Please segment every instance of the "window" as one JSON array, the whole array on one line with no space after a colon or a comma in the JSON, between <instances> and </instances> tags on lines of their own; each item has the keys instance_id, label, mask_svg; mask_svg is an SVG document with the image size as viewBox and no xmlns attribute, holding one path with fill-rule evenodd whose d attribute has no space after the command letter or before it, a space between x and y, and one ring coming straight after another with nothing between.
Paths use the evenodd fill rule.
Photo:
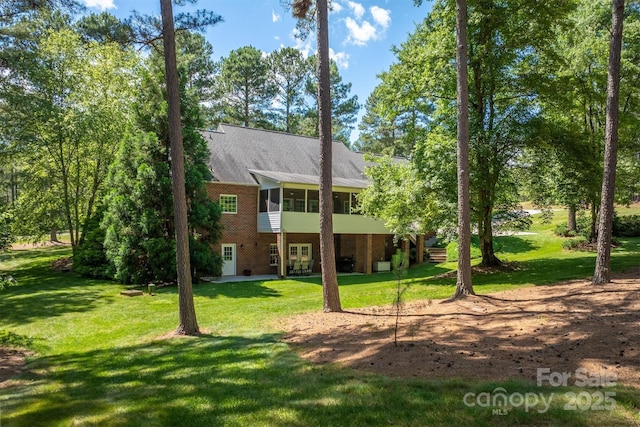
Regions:
<instances>
[{"instance_id":1,"label":"window","mask_svg":"<svg viewBox=\"0 0 640 427\"><path fill-rule=\"evenodd\" d=\"M319 191L309 190L307 193L307 212L319 212Z\"/></svg>"},{"instance_id":2,"label":"window","mask_svg":"<svg viewBox=\"0 0 640 427\"><path fill-rule=\"evenodd\" d=\"M270 266L277 266L278 264L279 257L277 244L273 243L270 246L270 252L269 256L270 262Z\"/></svg>"},{"instance_id":3,"label":"window","mask_svg":"<svg viewBox=\"0 0 640 427\"><path fill-rule=\"evenodd\" d=\"M220 203L223 213L237 213L237 195L220 195Z\"/></svg>"},{"instance_id":4,"label":"window","mask_svg":"<svg viewBox=\"0 0 640 427\"><path fill-rule=\"evenodd\" d=\"M233 246L232 246L226 245L228 246L223 246L223 252L222 257L224 261L233 261Z\"/></svg>"},{"instance_id":5,"label":"window","mask_svg":"<svg viewBox=\"0 0 640 427\"><path fill-rule=\"evenodd\" d=\"M297 260L298 258L298 246L296 245L290 245L289 248L289 256L290 260Z\"/></svg>"},{"instance_id":6,"label":"window","mask_svg":"<svg viewBox=\"0 0 640 427\"><path fill-rule=\"evenodd\" d=\"M302 244L289 244L289 261L309 261L312 257L312 245L307 243Z\"/></svg>"},{"instance_id":7,"label":"window","mask_svg":"<svg viewBox=\"0 0 640 427\"><path fill-rule=\"evenodd\" d=\"M283 211L305 212L305 189L299 189L283 188Z\"/></svg>"},{"instance_id":8,"label":"window","mask_svg":"<svg viewBox=\"0 0 640 427\"><path fill-rule=\"evenodd\" d=\"M334 192L333 195L334 213L341 214L350 214L350 193L338 192Z\"/></svg>"}]
</instances>

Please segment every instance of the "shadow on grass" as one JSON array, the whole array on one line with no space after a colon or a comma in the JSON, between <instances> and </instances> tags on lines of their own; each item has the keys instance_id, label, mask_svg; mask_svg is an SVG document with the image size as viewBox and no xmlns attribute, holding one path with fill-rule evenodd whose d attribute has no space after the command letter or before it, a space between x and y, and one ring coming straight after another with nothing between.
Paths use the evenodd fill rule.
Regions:
<instances>
[{"instance_id":1,"label":"shadow on grass","mask_svg":"<svg viewBox=\"0 0 640 427\"><path fill-rule=\"evenodd\" d=\"M539 248L541 246L534 244L533 241L516 236L495 236L494 239L494 251L496 252L516 254L528 252Z\"/></svg>"},{"instance_id":2,"label":"shadow on grass","mask_svg":"<svg viewBox=\"0 0 640 427\"><path fill-rule=\"evenodd\" d=\"M278 335L264 335L255 338L206 336L158 341L111 350L80 352L48 357L37 360L23 377L30 385L5 390L2 402L3 420L9 425L59 425L82 424L109 425L165 425L184 426L244 425L295 426L324 425L373 426L382 425L475 425L479 426L510 425L538 425L543 420L560 420L567 425L587 425L588 413L568 413L557 407L542 415L514 411L507 417L495 417L489 408L464 406L464 394L491 390L500 386L521 391L541 391L530 384L514 381L492 384L456 380L430 381L390 379L327 366L309 365L290 352L286 346L277 342Z\"/></svg>"},{"instance_id":3,"label":"shadow on grass","mask_svg":"<svg viewBox=\"0 0 640 427\"><path fill-rule=\"evenodd\" d=\"M273 298L283 296L280 292L265 285L264 281L244 281L242 282L214 283L207 283L205 282L194 285L194 291L197 296L202 296L212 298L216 298L222 296L230 298ZM177 293L177 287L173 286L168 288L162 288L172 292Z\"/></svg>"},{"instance_id":4,"label":"shadow on grass","mask_svg":"<svg viewBox=\"0 0 640 427\"><path fill-rule=\"evenodd\" d=\"M5 326L21 325L43 318L57 317L70 312L84 312L112 301L113 297L105 295L103 286L97 287L91 285L104 285L104 281L89 280L70 272L59 272L51 269L51 261L70 254L69 247L54 247L29 250L12 251L3 258L7 262L6 256L14 256L11 260L16 262L18 266L8 271L17 281L18 285L6 289L0 293L0 322ZM118 285L114 283L114 290Z\"/></svg>"},{"instance_id":5,"label":"shadow on grass","mask_svg":"<svg viewBox=\"0 0 640 427\"><path fill-rule=\"evenodd\" d=\"M264 335L256 338L222 337L179 338L111 350L67 354L42 358L30 366L30 373L23 376L31 385L7 390L2 402L3 420L9 425L68 425L72 424L209 426L214 425L270 425L274 426L345 425L432 424L436 409L447 403L460 411L439 412L435 423L450 422L458 425L471 423L473 412L462 405L463 393L471 387L455 381L446 384L398 381L327 367L311 366L290 352L285 345L277 343L277 335Z\"/></svg>"},{"instance_id":6,"label":"shadow on grass","mask_svg":"<svg viewBox=\"0 0 640 427\"><path fill-rule=\"evenodd\" d=\"M63 281L59 282L59 286L55 286L55 278L51 278L46 286L37 289L33 287L14 287L4 291L0 296L0 320L3 326L11 326L22 325L43 318L49 318L59 316L71 312L85 312L105 304L112 302L114 297L105 294L103 289L93 289L89 286L77 284L71 286Z\"/></svg>"}]
</instances>

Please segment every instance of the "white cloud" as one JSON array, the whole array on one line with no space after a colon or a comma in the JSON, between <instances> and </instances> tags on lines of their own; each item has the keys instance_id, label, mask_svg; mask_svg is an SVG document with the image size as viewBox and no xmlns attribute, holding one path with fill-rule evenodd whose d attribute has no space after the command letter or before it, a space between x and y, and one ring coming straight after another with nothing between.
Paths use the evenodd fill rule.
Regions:
<instances>
[{"instance_id":1,"label":"white cloud","mask_svg":"<svg viewBox=\"0 0 640 427\"><path fill-rule=\"evenodd\" d=\"M356 20L360 20L364 15L365 13L365 9L362 5L362 4L350 1L346 2L348 3L349 8L353 10L354 16Z\"/></svg>"},{"instance_id":2,"label":"white cloud","mask_svg":"<svg viewBox=\"0 0 640 427\"><path fill-rule=\"evenodd\" d=\"M281 20L281 15L276 14L276 12L274 11L272 11L272 22L277 22Z\"/></svg>"},{"instance_id":3,"label":"white cloud","mask_svg":"<svg viewBox=\"0 0 640 427\"><path fill-rule=\"evenodd\" d=\"M117 8L113 2L113 0L84 0L85 5L90 8L99 8L104 11L104 10L111 9L115 9Z\"/></svg>"},{"instance_id":4,"label":"white cloud","mask_svg":"<svg viewBox=\"0 0 640 427\"><path fill-rule=\"evenodd\" d=\"M362 46L366 44L369 40L377 38L377 29L367 21L364 21L360 26L353 18L348 17L344 20L349 33L347 41L356 45Z\"/></svg>"},{"instance_id":5,"label":"white cloud","mask_svg":"<svg viewBox=\"0 0 640 427\"><path fill-rule=\"evenodd\" d=\"M384 29L388 28L391 21L390 10L384 9L375 5L370 8L370 12L376 24L380 25Z\"/></svg>"},{"instance_id":6,"label":"white cloud","mask_svg":"<svg viewBox=\"0 0 640 427\"><path fill-rule=\"evenodd\" d=\"M334 60L338 66L340 68L344 69L348 68L349 64L349 59L350 57L348 53L344 52L335 52L331 47L329 50L329 54L330 58Z\"/></svg>"},{"instance_id":7,"label":"white cloud","mask_svg":"<svg viewBox=\"0 0 640 427\"><path fill-rule=\"evenodd\" d=\"M330 6L330 12L340 13L343 9L343 7L341 4L336 1L331 1Z\"/></svg>"}]
</instances>

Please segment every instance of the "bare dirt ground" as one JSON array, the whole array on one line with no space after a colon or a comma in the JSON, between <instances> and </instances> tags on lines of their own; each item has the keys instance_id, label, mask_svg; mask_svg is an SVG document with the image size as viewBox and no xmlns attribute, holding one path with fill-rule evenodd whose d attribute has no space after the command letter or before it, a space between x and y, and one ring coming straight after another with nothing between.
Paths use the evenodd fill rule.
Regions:
<instances>
[{"instance_id":1,"label":"bare dirt ground","mask_svg":"<svg viewBox=\"0 0 640 427\"><path fill-rule=\"evenodd\" d=\"M9 379L23 371L25 363L25 357L30 353L20 350L8 349L0 347L0 390L10 386L14 383Z\"/></svg>"},{"instance_id":2,"label":"bare dirt ground","mask_svg":"<svg viewBox=\"0 0 640 427\"><path fill-rule=\"evenodd\" d=\"M285 319L277 326L286 331L284 340L294 347L301 356L316 363L335 363L357 369L395 377L450 378L497 380L516 378L537 381L538 368L548 368L550 373L567 372L571 374L567 382L570 386L579 381L587 381L591 385L601 385L614 379L618 384L640 387L640 269L614 277L613 283L595 287L588 281L575 281L552 285L530 287L482 296L472 296L460 301L446 302L439 300L410 302L402 308L398 330L398 345L394 346L394 326L396 320L393 307L374 307L327 314L310 313Z\"/></svg>"},{"instance_id":3,"label":"bare dirt ground","mask_svg":"<svg viewBox=\"0 0 640 427\"><path fill-rule=\"evenodd\" d=\"M19 250L32 249L53 246L68 246L69 243L57 241L41 241L43 242L31 243L14 243L11 247L12 250Z\"/></svg>"}]
</instances>

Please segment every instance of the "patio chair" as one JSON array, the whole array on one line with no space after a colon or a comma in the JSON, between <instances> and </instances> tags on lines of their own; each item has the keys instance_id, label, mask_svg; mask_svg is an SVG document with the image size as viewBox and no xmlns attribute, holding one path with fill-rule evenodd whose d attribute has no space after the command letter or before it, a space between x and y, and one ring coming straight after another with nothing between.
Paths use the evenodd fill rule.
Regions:
<instances>
[{"instance_id":1,"label":"patio chair","mask_svg":"<svg viewBox=\"0 0 640 427\"><path fill-rule=\"evenodd\" d=\"M314 259L312 258L308 261L307 268L305 269L303 269L303 274L308 275L312 274L313 266Z\"/></svg>"},{"instance_id":2,"label":"patio chair","mask_svg":"<svg viewBox=\"0 0 640 427\"><path fill-rule=\"evenodd\" d=\"M296 261L298 260L294 261L293 266L291 272L294 275L301 275L301 261Z\"/></svg>"},{"instance_id":3,"label":"patio chair","mask_svg":"<svg viewBox=\"0 0 640 427\"><path fill-rule=\"evenodd\" d=\"M306 275L308 274L309 262L308 260L303 260L302 262L301 260L300 273L302 275Z\"/></svg>"}]
</instances>

